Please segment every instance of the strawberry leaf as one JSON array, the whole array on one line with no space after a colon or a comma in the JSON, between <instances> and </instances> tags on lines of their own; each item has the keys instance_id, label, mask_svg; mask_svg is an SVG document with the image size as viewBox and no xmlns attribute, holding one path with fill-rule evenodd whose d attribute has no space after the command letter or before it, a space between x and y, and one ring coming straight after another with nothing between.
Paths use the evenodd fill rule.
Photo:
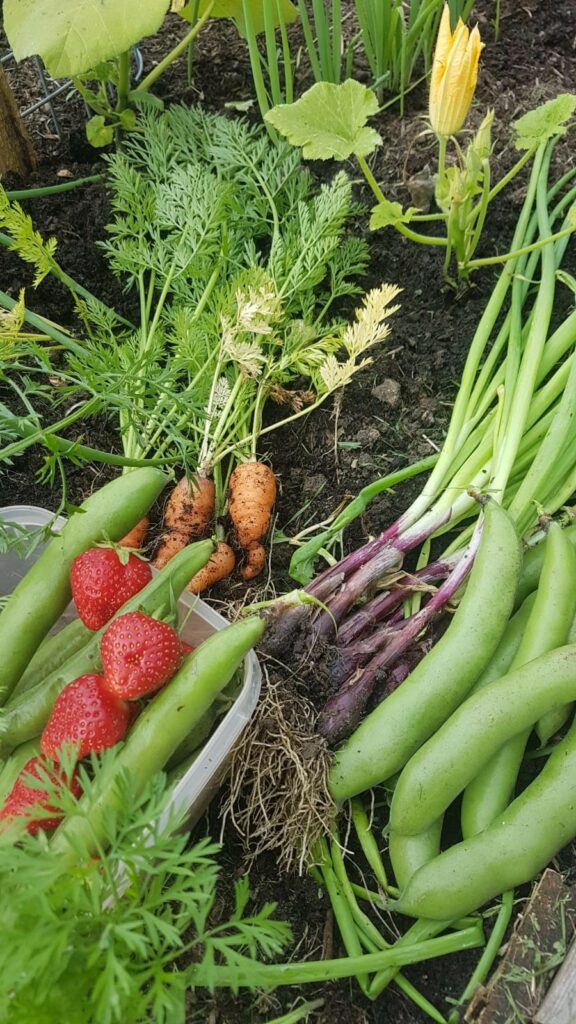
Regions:
<instances>
[{"instance_id":1,"label":"strawberry leaf","mask_svg":"<svg viewBox=\"0 0 576 1024\"><path fill-rule=\"evenodd\" d=\"M368 118L378 112L378 101L373 92L358 82L350 79L340 85L323 82L317 83L293 104L276 106L265 115L267 121L293 145L302 147L303 155L306 159L331 159L344 160L353 155L364 157L373 152L382 140L375 130L366 126Z\"/></svg>"}]
</instances>

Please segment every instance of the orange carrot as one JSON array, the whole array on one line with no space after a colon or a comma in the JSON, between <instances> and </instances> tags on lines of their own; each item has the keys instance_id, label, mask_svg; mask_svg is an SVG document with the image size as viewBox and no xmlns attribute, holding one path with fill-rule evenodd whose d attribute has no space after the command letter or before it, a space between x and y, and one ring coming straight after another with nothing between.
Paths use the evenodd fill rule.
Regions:
<instances>
[{"instance_id":1,"label":"orange carrot","mask_svg":"<svg viewBox=\"0 0 576 1024\"><path fill-rule=\"evenodd\" d=\"M257 541L253 541L248 546L246 550L246 559L245 563L240 570L240 575L244 581L248 581L254 578L260 574L264 568L266 561L266 551L262 544Z\"/></svg>"},{"instance_id":2,"label":"orange carrot","mask_svg":"<svg viewBox=\"0 0 576 1024\"><path fill-rule=\"evenodd\" d=\"M139 549L143 547L149 527L149 520L146 515L133 527L131 531L127 534L119 541L119 545L125 547Z\"/></svg>"},{"instance_id":3,"label":"orange carrot","mask_svg":"<svg viewBox=\"0 0 576 1024\"><path fill-rule=\"evenodd\" d=\"M230 479L229 496L229 514L234 525L238 543L246 549L251 542L260 540L269 528L272 510L276 497L276 479L272 470L263 463L249 462L237 466Z\"/></svg>"},{"instance_id":4,"label":"orange carrot","mask_svg":"<svg viewBox=\"0 0 576 1024\"><path fill-rule=\"evenodd\" d=\"M215 494L215 489L213 481L199 475L196 479L190 481L185 477L180 480L171 493L166 506L164 516L165 526L170 530L176 531L185 535L190 539L201 537L207 532L214 514Z\"/></svg>"},{"instance_id":5,"label":"orange carrot","mask_svg":"<svg viewBox=\"0 0 576 1024\"><path fill-rule=\"evenodd\" d=\"M235 555L230 546L224 542L219 542L206 565L193 577L187 588L191 593L198 594L220 580L230 575L235 565Z\"/></svg>"},{"instance_id":6,"label":"orange carrot","mask_svg":"<svg viewBox=\"0 0 576 1024\"><path fill-rule=\"evenodd\" d=\"M162 568L181 550L188 545L188 537L184 534L174 530L170 530L162 535L160 543L152 560L154 567L158 569Z\"/></svg>"}]
</instances>

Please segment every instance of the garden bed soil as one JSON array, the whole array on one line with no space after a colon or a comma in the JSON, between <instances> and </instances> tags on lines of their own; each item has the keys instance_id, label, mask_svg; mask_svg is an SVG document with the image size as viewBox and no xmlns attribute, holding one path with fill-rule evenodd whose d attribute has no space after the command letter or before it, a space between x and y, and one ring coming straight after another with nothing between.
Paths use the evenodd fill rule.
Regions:
<instances>
[{"instance_id":1,"label":"garden bed soil","mask_svg":"<svg viewBox=\"0 0 576 1024\"><path fill-rule=\"evenodd\" d=\"M375 352L372 365L352 380L340 400L274 434L265 449L280 479L275 525L290 535L332 513L343 499L377 477L431 453L440 445L468 345L498 271L491 268L476 276L473 287L459 296L442 288L440 260L435 249L415 246L390 230L369 237L372 259L367 286L390 280L403 288L401 311L395 316L390 341ZM503 0L500 36L495 42L491 22L495 6L488 0L479 0L475 12L486 44L471 124L478 124L488 106L495 107L495 175L514 161L508 126L515 117L541 102L573 87L576 80L576 5L573 0ZM110 213L104 187L96 186L29 203L25 206L44 235L55 235L63 268L111 305L126 309L126 301L95 244L103 235ZM201 102L212 111L251 97L251 81L245 50L228 24L212 22L199 39L192 86L187 85L183 60L178 62L162 81L157 91L166 101ZM294 958L338 955L341 951L336 928L331 923L327 901L309 878L282 877L272 854L254 861L250 873L255 902L278 901L278 915L292 923L295 935ZM435 160L433 140L424 132L426 95L422 86L411 92L404 121L392 108L382 115L378 126L384 141L373 168L387 196L406 204L411 200L407 181ZM73 99L57 106L61 135L58 139L46 114L36 113L28 122L39 157L39 170L29 185L50 184L100 171L99 155L86 144L82 129L83 105ZM369 1005L352 980L302 993L308 998L324 996L327 1005L314 1019L320 1024L416 1024L427 1019L393 988ZM191 1000L189 1019L214 1024L260 1024L295 1004L295 990L283 990L266 996L218 994ZM32 291L28 270L10 253L0 251L1 287L15 296L26 285L28 306L66 327L75 323L69 294L49 280ZM405 972L444 1013L450 1010L446 999L459 997L478 954L468 953ZM34 454L18 459L2 477L1 504L26 503L52 507L55 497L35 479L41 458ZM508 248L522 196L523 179L503 195L487 221L480 255L489 255ZM376 500L346 534L346 547L358 545L404 509L417 482ZM245 850L230 825L223 834L222 879L231 880L245 869ZM106 467L69 468L69 501L78 501L109 475ZM146 41L142 48L146 68L182 33L179 21L172 17L158 39ZM82 425L84 443L117 451L118 439L105 420ZM24 107L36 86L30 63L8 71L17 98ZM272 549L271 574L277 589L289 584L287 568L292 548L280 543ZM245 596L243 584L221 585L211 597L227 606ZM572 163L572 137L559 145L554 158L557 171ZM218 835L218 805L213 806L205 825ZM576 862L571 849L562 856L562 865L572 870ZM322 163L314 168L323 179L333 168ZM370 199L359 187L359 198Z\"/></svg>"}]
</instances>

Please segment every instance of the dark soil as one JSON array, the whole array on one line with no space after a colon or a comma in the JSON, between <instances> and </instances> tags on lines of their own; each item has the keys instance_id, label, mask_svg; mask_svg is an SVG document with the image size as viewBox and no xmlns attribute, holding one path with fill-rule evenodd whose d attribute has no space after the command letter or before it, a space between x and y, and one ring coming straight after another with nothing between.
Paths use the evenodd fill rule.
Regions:
<instances>
[{"instance_id":1,"label":"dark soil","mask_svg":"<svg viewBox=\"0 0 576 1024\"><path fill-rule=\"evenodd\" d=\"M329 406L273 436L266 450L279 476L281 491L277 507L277 525L290 534L331 514L345 495L352 495L374 478L431 453L442 439L465 354L496 274L489 269L476 277L471 290L459 296L442 288L440 262L435 250L415 246L390 230L370 237L372 260L369 284L391 281L403 286L402 311L396 316L389 344L374 354L374 363L347 387L337 409ZM495 174L513 163L508 125L519 114L560 92L571 91L576 80L576 4L570 0L503 0L500 40L493 41L493 3L479 0L476 14L486 43L472 123L477 124L488 106L495 107ZM26 208L44 235L55 234L63 268L111 304L124 309L126 301L94 243L103 237L110 212L104 187L94 186L65 195L28 202ZM184 62L178 62L162 81L157 93L167 101L201 102L213 110L251 97L250 71L243 46L227 23L212 23L199 39L192 86L187 86ZM278 901L278 915L292 922L298 946L295 958L339 955L337 929L331 929L327 901L310 879L280 878L273 858L262 857L250 868L255 902ZM422 134L427 95L422 86L411 93L404 121L390 108L378 125L384 140L373 168L387 195L404 203L411 201L407 181L435 160L430 137ZM88 146L83 135L83 105L76 99L56 101L60 138L46 113L32 114L28 122L39 157L39 170L29 185L49 184L93 173L102 167L97 153ZM392 987L372 1006L361 997L355 982L345 982L306 994L327 999L318 1024L418 1024L426 1018ZM296 997L293 989L264 997L222 995L191 1005L190 1018L217 1024L259 1024L292 1006ZM2 288L14 295L26 284L28 306L67 327L75 316L67 291L47 280L33 293L28 272L16 258L2 249L0 258ZM448 1012L447 998L459 996L478 956L471 953L406 972L442 1011ZM40 460L34 456L17 460L2 483L2 504L28 503L51 507L55 496L34 479ZM523 178L495 207L486 226L481 255L508 249L522 195ZM375 501L345 537L348 546L356 546L406 508L414 484ZM223 878L229 881L242 872L246 854L231 829L226 829L222 856ZM32 65L7 69L22 108L35 99L37 86ZM70 500L76 501L106 478L106 470L69 469ZM160 40L147 41L142 48L146 68L182 34L178 20L172 17ZM84 442L118 451L114 430L101 420L82 427ZM287 581L288 545L274 547L272 570L280 586ZM571 140L562 142L554 155L557 169L571 162ZM216 591L215 598L227 602L241 595L240 586ZM218 835L218 806L213 806L206 826Z\"/></svg>"}]
</instances>

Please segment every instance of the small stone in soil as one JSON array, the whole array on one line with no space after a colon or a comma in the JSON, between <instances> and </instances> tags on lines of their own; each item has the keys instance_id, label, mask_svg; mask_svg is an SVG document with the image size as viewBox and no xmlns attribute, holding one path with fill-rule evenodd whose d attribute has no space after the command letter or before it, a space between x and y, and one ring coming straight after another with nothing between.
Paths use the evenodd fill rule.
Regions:
<instances>
[{"instance_id":1,"label":"small stone in soil","mask_svg":"<svg viewBox=\"0 0 576 1024\"><path fill-rule=\"evenodd\" d=\"M400 384L395 380L391 378L386 378L382 383L372 389L371 394L375 399L394 408L399 404L400 398Z\"/></svg>"},{"instance_id":2,"label":"small stone in soil","mask_svg":"<svg viewBox=\"0 0 576 1024\"><path fill-rule=\"evenodd\" d=\"M327 483L326 477L322 473L318 473L305 477L302 486L303 494L308 497L311 497L319 493L319 492Z\"/></svg>"}]
</instances>

